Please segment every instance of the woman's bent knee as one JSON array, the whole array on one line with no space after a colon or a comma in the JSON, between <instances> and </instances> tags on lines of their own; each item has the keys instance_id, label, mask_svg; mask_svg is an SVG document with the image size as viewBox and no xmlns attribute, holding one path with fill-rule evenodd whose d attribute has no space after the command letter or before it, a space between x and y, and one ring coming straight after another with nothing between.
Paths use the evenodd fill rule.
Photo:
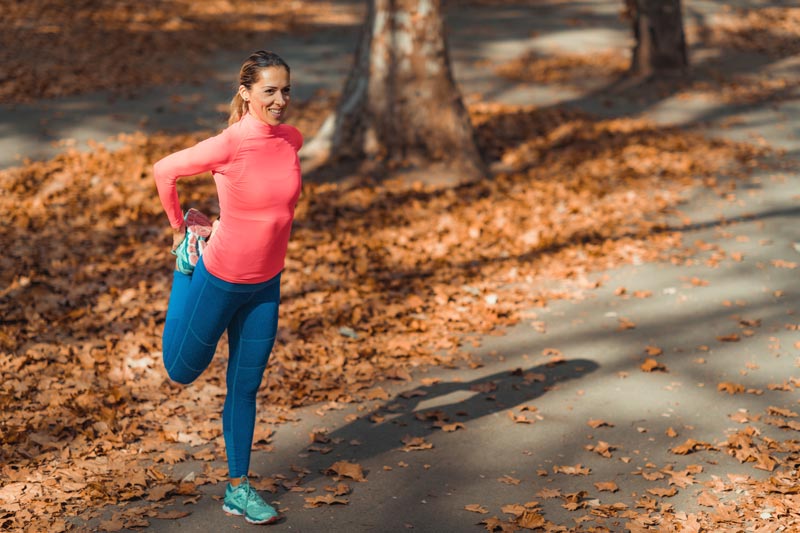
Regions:
<instances>
[{"instance_id":1,"label":"woman's bent knee","mask_svg":"<svg viewBox=\"0 0 800 533\"><path fill-rule=\"evenodd\" d=\"M202 372L199 372L190 368L183 362L179 356L173 357L166 357L166 353L163 362L169 378L173 381L183 385L186 385L190 384L197 379Z\"/></svg>"},{"instance_id":2,"label":"woman's bent knee","mask_svg":"<svg viewBox=\"0 0 800 533\"><path fill-rule=\"evenodd\" d=\"M178 383L182 385L188 385L195 381L198 375L188 375L184 373L173 370L171 372L168 368L167 373L169 378L173 381Z\"/></svg>"}]
</instances>

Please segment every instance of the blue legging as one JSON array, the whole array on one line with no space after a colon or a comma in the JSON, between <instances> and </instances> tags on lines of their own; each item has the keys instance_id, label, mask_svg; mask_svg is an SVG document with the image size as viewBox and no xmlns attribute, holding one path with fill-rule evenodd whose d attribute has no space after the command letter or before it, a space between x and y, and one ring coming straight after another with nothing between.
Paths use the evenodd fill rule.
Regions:
<instances>
[{"instance_id":1,"label":"blue legging","mask_svg":"<svg viewBox=\"0 0 800 533\"><path fill-rule=\"evenodd\" d=\"M229 355L226 379L227 391L223 411L223 433L226 447L230 478L236 478L248 474L256 411L256 396L276 336L280 295L280 274L265 282L254 284L237 284L224 281L207 272L201 258L191 276L175 271L163 335L163 358L166 371L172 380L184 384L192 383L210 364L223 331L228 329Z\"/></svg>"}]
</instances>

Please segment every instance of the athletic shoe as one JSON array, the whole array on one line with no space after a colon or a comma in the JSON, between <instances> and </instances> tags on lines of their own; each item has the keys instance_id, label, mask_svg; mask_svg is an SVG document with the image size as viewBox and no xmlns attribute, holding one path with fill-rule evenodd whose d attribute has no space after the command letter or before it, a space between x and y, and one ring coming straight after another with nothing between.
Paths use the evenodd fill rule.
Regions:
<instances>
[{"instance_id":1,"label":"athletic shoe","mask_svg":"<svg viewBox=\"0 0 800 533\"><path fill-rule=\"evenodd\" d=\"M191 275L197 263L205 248L207 241L211 234L212 228L211 222L205 214L191 207L186 213L184 217L186 229L186 236L173 253L176 255L176 270L187 275Z\"/></svg>"},{"instance_id":2,"label":"athletic shoe","mask_svg":"<svg viewBox=\"0 0 800 533\"><path fill-rule=\"evenodd\" d=\"M223 510L228 513L239 516L244 515L245 520L249 523L254 524L268 524L277 521L278 517L277 511L271 506L265 502L257 492L250 484L246 476L242 476L240 484L234 487L229 482L226 488L223 506Z\"/></svg>"}]
</instances>

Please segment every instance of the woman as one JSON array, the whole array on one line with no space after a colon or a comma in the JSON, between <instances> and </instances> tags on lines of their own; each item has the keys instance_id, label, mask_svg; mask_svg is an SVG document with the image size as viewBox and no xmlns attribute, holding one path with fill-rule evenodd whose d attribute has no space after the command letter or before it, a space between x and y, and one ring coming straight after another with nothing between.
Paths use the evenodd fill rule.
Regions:
<instances>
[{"instance_id":1,"label":"woman","mask_svg":"<svg viewBox=\"0 0 800 533\"><path fill-rule=\"evenodd\" d=\"M278 514L249 484L247 478L255 421L256 395L276 336L279 304L280 282L295 206L301 190L301 176L297 153L304 141L298 129L283 123L290 100L290 69L274 52L257 51L241 66L238 90L232 101L229 125L221 134L159 160L153 168L159 196L173 230L173 252L178 256L163 335L163 360L170 379L189 385L208 367L223 331L228 330L229 356L226 379L227 391L223 412L223 430L230 477L222 507L226 512L244 516L249 523L263 524L277 521ZM177 179L211 170L219 195L220 218L206 244L209 229L183 217L176 188ZM189 210L188 219L198 212Z\"/></svg>"}]
</instances>

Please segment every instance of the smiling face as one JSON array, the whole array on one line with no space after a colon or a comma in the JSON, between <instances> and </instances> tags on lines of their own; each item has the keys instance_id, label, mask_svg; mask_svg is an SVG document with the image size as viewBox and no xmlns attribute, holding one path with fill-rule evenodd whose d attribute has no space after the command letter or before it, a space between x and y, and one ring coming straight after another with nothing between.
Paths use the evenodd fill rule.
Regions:
<instances>
[{"instance_id":1,"label":"smiling face","mask_svg":"<svg viewBox=\"0 0 800 533\"><path fill-rule=\"evenodd\" d=\"M247 103L249 112L261 121L276 127L284 121L290 100L290 76L288 70L280 66L261 68L256 81L249 89L242 84L239 88L239 94Z\"/></svg>"}]
</instances>

